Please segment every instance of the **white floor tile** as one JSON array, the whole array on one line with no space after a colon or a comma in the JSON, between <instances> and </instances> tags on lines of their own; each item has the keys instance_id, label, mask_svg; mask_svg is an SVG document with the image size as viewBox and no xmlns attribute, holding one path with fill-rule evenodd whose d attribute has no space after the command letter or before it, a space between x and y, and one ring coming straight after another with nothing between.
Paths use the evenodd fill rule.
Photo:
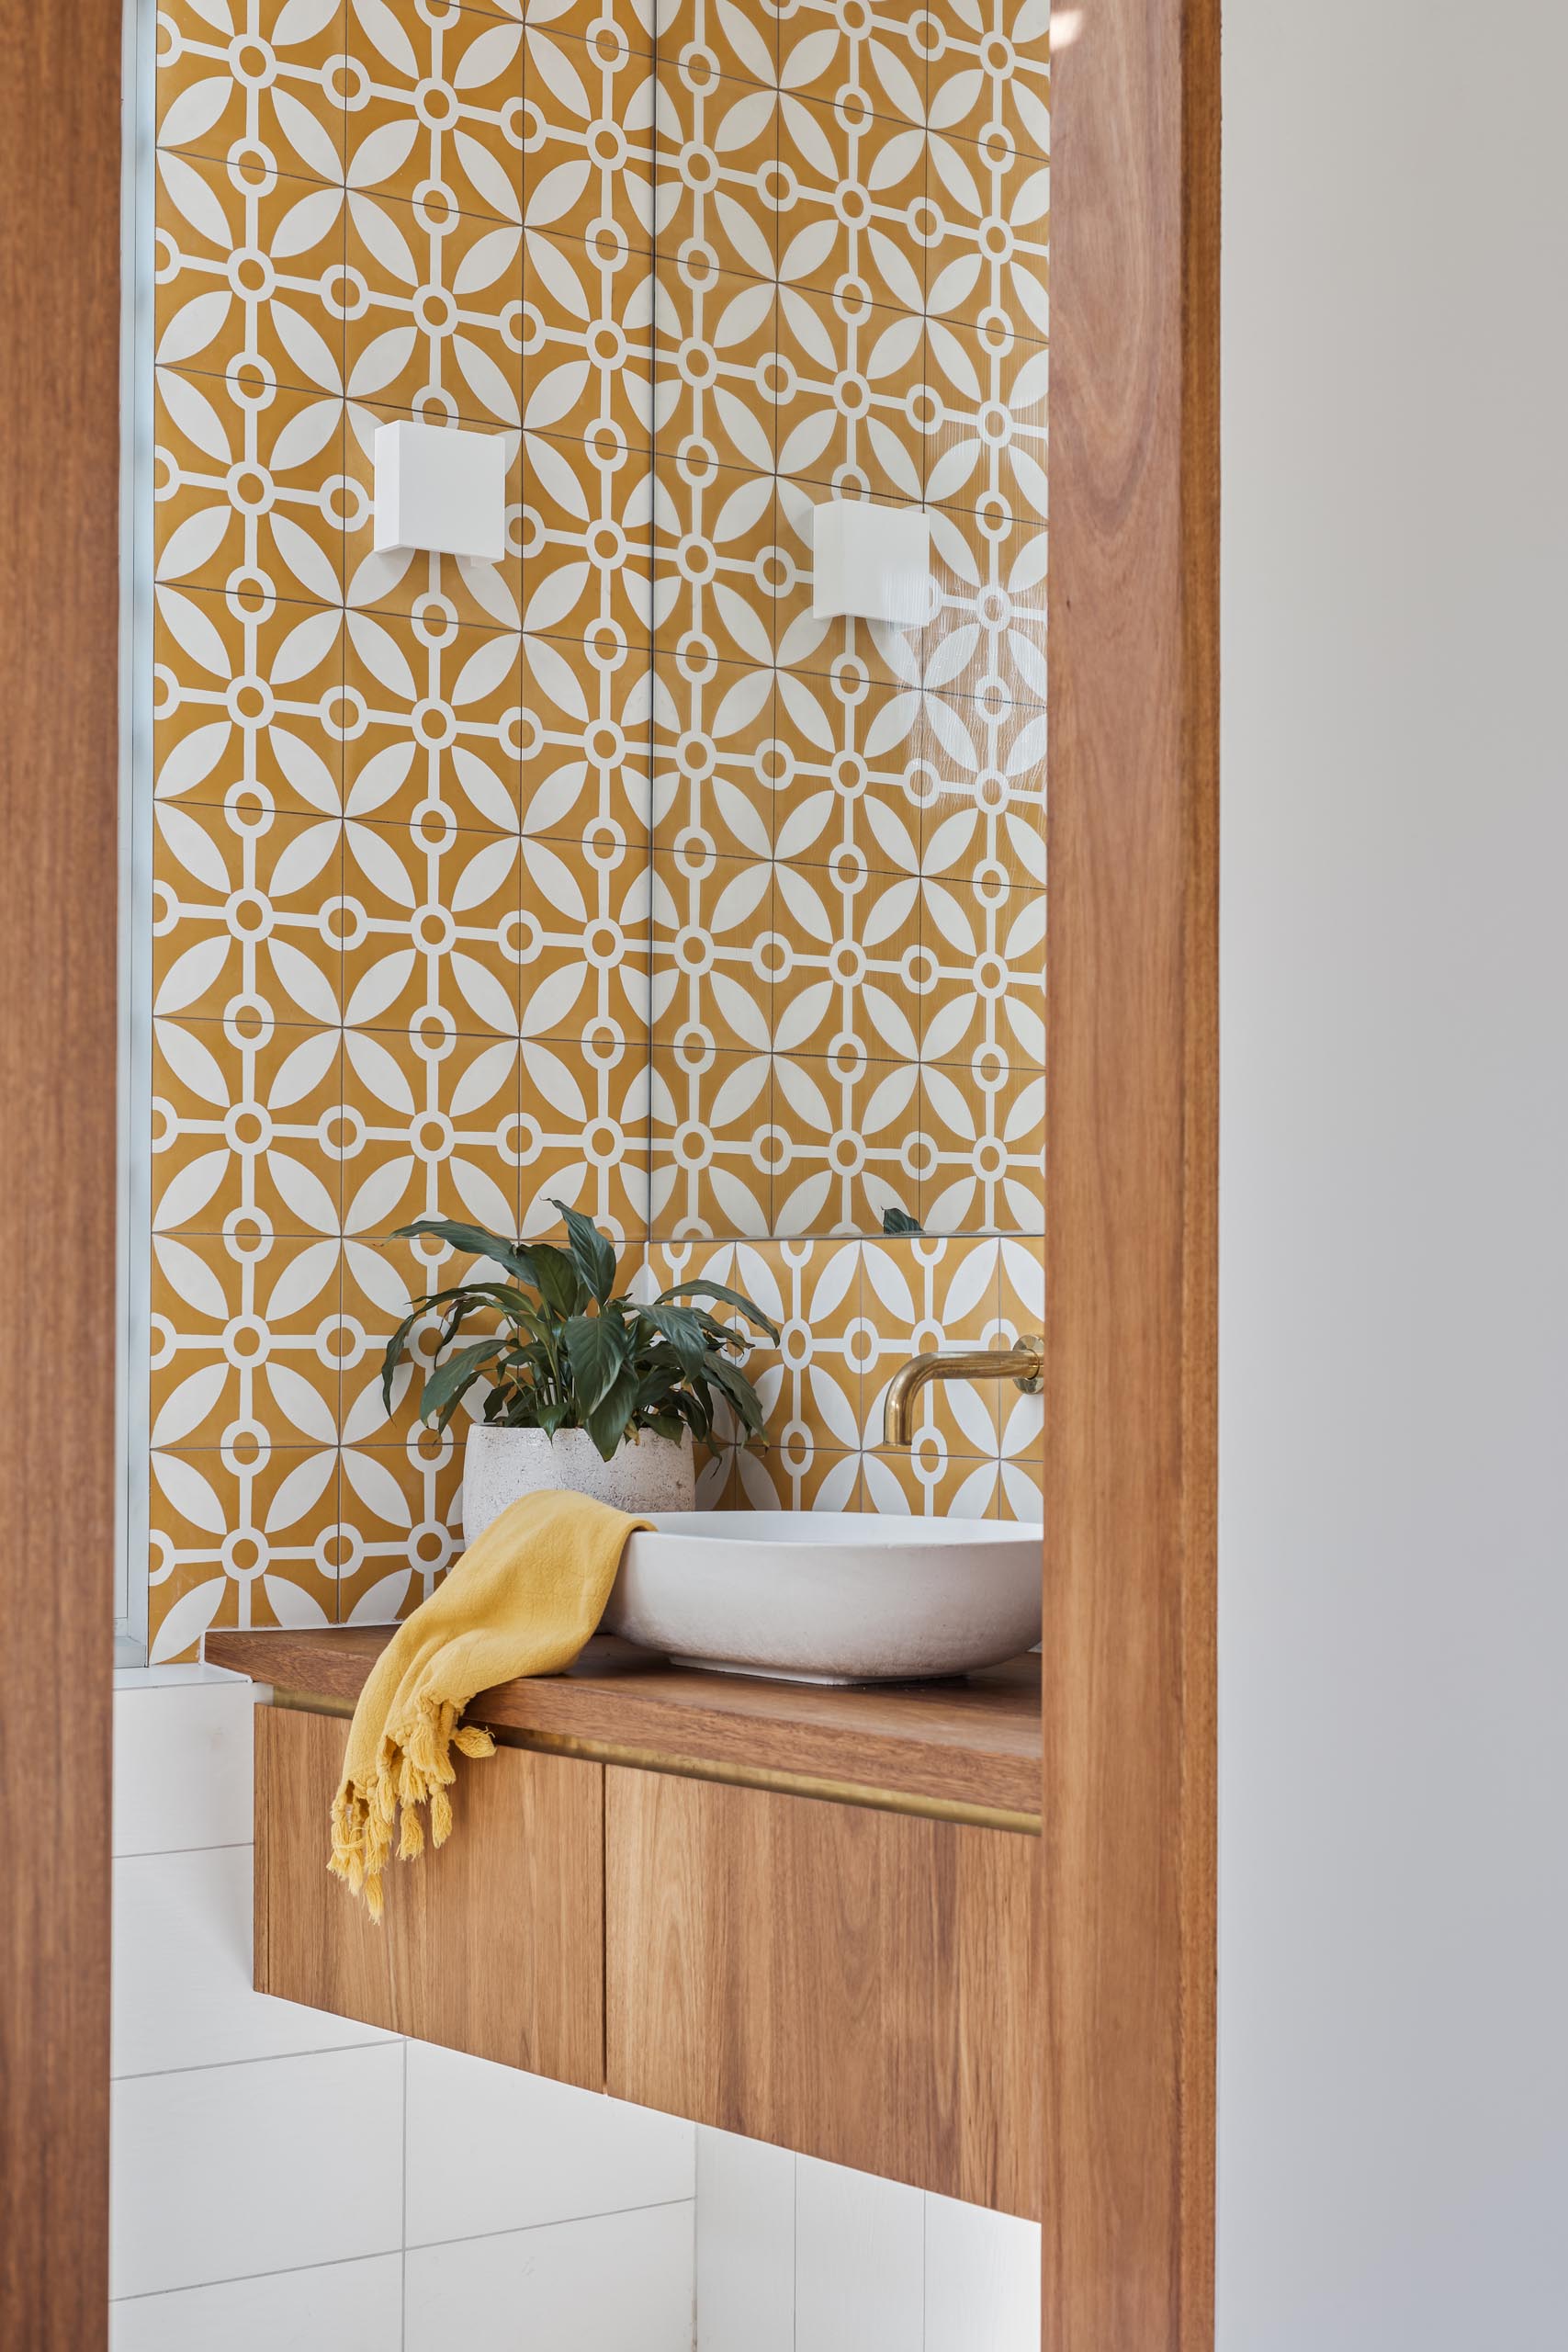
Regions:
<instances>
[{"instance_id":1,"label":"white floor tile","mask_svg":"<svg viewBox=\"0 0 1568 2352\"><path fill-rule=\"evenodd\" d=\"M698 2130L696 2231L698 2344L701 2352L795 2352L795 2163L794 2154L760 2142L705 2128Z\"/></svg>"},{"instance_id":2,"label":"white floor tile","mask_svg":"<svg viewBox=\"0 0 1568 2352\"><path fill-rule=\"evenodd\" d=\"M113 1849L119 1856L249 1842L253 1836L253 1737L254 1686L243 1679L169 1684L154 1683L117 1690L114 1705Z\"/></svg>"},{"instance_id":3,"label":"white floor tile","mask_svg":"<svg viewBox=\"0 0 1568 2352\"><path fill-rule=\"evenodd\" d=\"M803 2352L922 2352L924 2200L919 2190L802 2156L797 2159L795 2300L797 2341Z\"/></svg>"},{"instance_id":4,"label":"white floor tile","mask_svg":"<svg viewBox=\"0 0 1568 2352\"><path fill-rule=\"evenodd\" d=\"M403 2047L396 2044L141 2077L114 2085L111 2143L111 2295L138 2295L392 2251L401 2243Z\"/></svg>"},{"instance_id":5,"label":"white floor tile","mask_svg":"<svg viewBox=\"0 0 1568 2352\"><path fill-rule=\"evenodd\" d=\"M691 2123L430 2045L409 2044L407 2243L411 2245L502 2231L690 2198L694 2190L694 2128Z\"/></svg>"},{"instance_id":6,"label":"white floor tile","mask_svg":"<svg viewBox=\"0 0 1568 2352\"><path fill-rule=\"evenodd\" d=\"M374 2029L254 1992L252 1985L253 1851L243 1845L122 1859L114 1865L112 2071L118 2076L344 2047L392 2039Z\"/></svg>"},{"instance_id":7,"label":"white floor tile","mask_svg":"<svg viewBox=\"0 0 1568 2352\"><path fill-rule=\"evenodd\" d=\"M1038 2224L933 2195L926 2199L926 2352L1038 2352L1041 2324L1041 2232Z\"/></svg>"},{"instance_id":8,"label":"white floor tile","mask_svg":"<svg viewBox=\"0 0 1568 2352\"><path fill-rule=\"evenodd\" d=\"M693 2352L693 2206L688 2202L646 2211L611 2215L411 2251L406 2258L404 2352L451 2352L454 2346L482 2343L488 2352Z\"/></svg>"},{"instance_id":9,"label":"white floor tile","mask_svg":"<svg viewBox=\"0 0 1568 2352\"><path fill-rule=\"evenodd\" d=\"M401 2326L401 2256L390 2256L145 2297L110 2305L110 2352L396 2352Z\"/></svg>"}]
</instances>

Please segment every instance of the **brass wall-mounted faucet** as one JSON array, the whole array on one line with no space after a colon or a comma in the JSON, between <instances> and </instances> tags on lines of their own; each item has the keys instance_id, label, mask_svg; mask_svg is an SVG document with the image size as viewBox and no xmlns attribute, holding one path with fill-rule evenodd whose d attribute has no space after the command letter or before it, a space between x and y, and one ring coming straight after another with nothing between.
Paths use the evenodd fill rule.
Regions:
<instances>
[{"instance_id":1,"label":"brass wall-mounted faucet","mask_svg":"<svg viewBox=\"0 0 1568 2352\"><path fill-rule=\"evenodd\" d=\"M1043 1388L1043 1339L1038 1336L1024 1336L1008 1350L930 1353L915 1356L894 1374L888 1387L886 1403L885 1441L889 1447L907 1448L912 1442L915 1400L922 1386L938 1380L1011 1378L1020 1392L1036 1394Z\"/></svg>"}]
</instances>

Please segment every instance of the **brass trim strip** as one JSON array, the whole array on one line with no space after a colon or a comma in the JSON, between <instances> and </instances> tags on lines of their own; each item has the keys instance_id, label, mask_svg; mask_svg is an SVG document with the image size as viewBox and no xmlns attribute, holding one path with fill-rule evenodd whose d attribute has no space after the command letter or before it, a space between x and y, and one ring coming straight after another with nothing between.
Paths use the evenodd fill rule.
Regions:
<instances>
[{"instance_id":1,"label":"brass trim strip","mask_svg":"<svg viewBox=\"0 0 1568 2352\"><path fill-rule=\"evenodd\" d=\"M275 1684L266 1689L261 1702L283 1710L351 1720L355 1712L355 1702Z\"/></svg>"},{"instance_id":2,"label":"brass trim strip","mask_svg":"<svg viewBox=\"0 0 1568 2352\"><path fill-rule=\"evenodd\" d=\"M682 1758L660 1751L568 1735L488 1725L501 1745L538 1753L890 1813L1029 1836L1040 1836L1043 1823L1037 1815L728 1761ZM276 1707L345 1719L353 1717L354 1702L275 1686L269 1702Z\"/></svg>"}]
</instances>

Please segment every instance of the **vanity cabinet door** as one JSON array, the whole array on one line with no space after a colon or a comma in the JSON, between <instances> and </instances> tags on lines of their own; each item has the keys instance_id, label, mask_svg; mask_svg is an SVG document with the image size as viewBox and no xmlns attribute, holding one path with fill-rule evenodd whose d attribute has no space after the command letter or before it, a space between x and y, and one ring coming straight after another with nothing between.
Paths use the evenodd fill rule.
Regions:
<instances>
[{"instance_id":1,"label":"vanity cabinet door","mask_svg":"<svg viewBox=\"0 0 1568 2352\"><path fill-rule=\"evenodd\" d=\"M596 1764L500 1747L491 1759L460 1761L454 1793L454 1835L445 1846L386 1871L384 1924L378 1928L326 1868L330 1804L340 1778L349 1725L340 1719L263 1705L255 1710L255 1983L257 1990L593 2090L603 2089L603 1769Z\"/></svg>"},{"instance_id":2,"label":"vanity cabinet door","mask_svg":"<svg viewBox=\"0 0 1568 2352\"><path fill-rule=\"evenodd\" d=\"M1029 2218L1040 2213L1038 1843L1028 1836L638 1770L605 1770L606 1928L606 2086L614 2096Z\"/></svg>"}]
</instances>

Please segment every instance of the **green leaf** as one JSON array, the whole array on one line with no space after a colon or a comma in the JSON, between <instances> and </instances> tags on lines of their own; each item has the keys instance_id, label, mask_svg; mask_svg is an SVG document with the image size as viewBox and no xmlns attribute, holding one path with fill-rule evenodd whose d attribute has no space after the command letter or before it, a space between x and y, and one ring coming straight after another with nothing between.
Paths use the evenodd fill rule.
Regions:
<instances>
[{"instance_id":1,"label":"green leaf","mask_svg":"<svg viewBox=\"0 0 1568 2352\"><path fill-rule=\"evenodd\" d=\"M614 1287L616 1265L614 1247L590 1218L552 1196L552 1204L560 1211L568 1229L573 1259L592 1296L601 1306L609 1298Z\"/></svg>"},{"instance_id":2,"label":"green leaf","mask_svg":"<svg viewBox=\"0 0 1568 2352\"><path fill-rule=\"evenodd\" d=\"M501 1350L503 1343L493 1336L459 1351L434 1372L424 1385L419 1407L420 1419L427 1419L439 1415L438 1426L444 1428L463 1394Z\"/></svg>"},{"instance_id":3,"label":"green leaf","mask_svg":"<svg viewBox=\"0 0 1568 2352\"><path fill-rule=\"evenodd\" d=\"M637 1389L636 1377L629 1365L625 1366L613 1386L592 1411L583 1412L581 1425L605 1461L611 1460L631 1426Z\"/></svg>"},{"instance_id":4,"label":"green leaf","mask_svg":"<svg viewBox=\"0 0 1568 2352\"><path fill-rule=\"evenodd\" d=\"M421 1219L395 1232L393 1238L417 1238L427 1235L440 1238L455 1249L502 1265L515 1277L538 1287L532 1267L532 1250L522 1241L508 1241L480 1227L441 1219Z\"/></svg>"},{"instance_id":5,"label":"green leaf","mask_svg":"<svg viewBox=\"0 0 1568 2352\"><path fill-rule=\"evenodd\" d=\"M889 1207L883 1213L882 1230L885 1235L922 1237L924 1232L922 1225L906 1211L897 1207Z\"/></svg>"},{"instance_id":6,"label":"green leaf","mask_svg":"<svg viewBox=\"0 0 1568 2352\"><path fill-rule=\"evenodd\" d=\"M703 1278L673 1284L660 1295L659 1304L664 1304L684 1295L698 1295L721 1299L738 1307L776 1344L780 1336L778 1327L745 1296L723 1284Z\"/></svg>"},{"instance_id":7,"label":"green leaf","mask_svg":"<svg viewBox=\"0 0 1568 2352\"><path fill-rule=\"evenodd\" d=\"M571 1255L552 1244L536 1244L532 1247L536 1271L536 1285L546 1306L558 1321L581 1311L589 1304L592 1294Z\"/></svg>"},{"instance_id":8,"label":"green leaf","mask_svg":"<svg viewBox=\"0 0 1568 2352\"><path fill-rule=\"evenodd\" d=\"M628 1336L618 1317L575 1315L565 1323L564 1337L580 1408L588 1426L587 1417L604 1401L624 1374L630 1375L630 1351Z\"/></svg>"},{"instance_id":9,"label":"green leaf","mask_svg":"<svg viewBox=\"0 0 1568 2352\"><path fill-rule=\"evenodd\" d=\"M464 1295L467 1285L457 1285L425 1296L416 1301L392 1335L384 1352L382 1373L383 1405L389 1411L391 1408L391 1382L411 1331L425 1316Z\"/></svg>"},{"instance_id":10,"label":"green leaf","mask_svg":"<svg viewBox=\"0 0 1568 2352\"><path fill-rule=\"evenodd\" d=\"M659 1332L673 1351L682 1369L690 1374L701 1371L711 1351L710 1343L696 1315L691 1309L672 1305L656 1305L641 1310L641 1319Z\"/></svg>"},{"instance_id":11,"label":"green leaf","mask_svg":"<svg viewBox=\"0 0 1568 2352\"><path fill-rule=\"evenodd\" d=\"M764 1424L759 1402L750 1383L741 1371L721 1361L714 1361L709 1377L735 1407L747 1429L754 1435L762 1435Z\"/></svg>"}]
</instances>

